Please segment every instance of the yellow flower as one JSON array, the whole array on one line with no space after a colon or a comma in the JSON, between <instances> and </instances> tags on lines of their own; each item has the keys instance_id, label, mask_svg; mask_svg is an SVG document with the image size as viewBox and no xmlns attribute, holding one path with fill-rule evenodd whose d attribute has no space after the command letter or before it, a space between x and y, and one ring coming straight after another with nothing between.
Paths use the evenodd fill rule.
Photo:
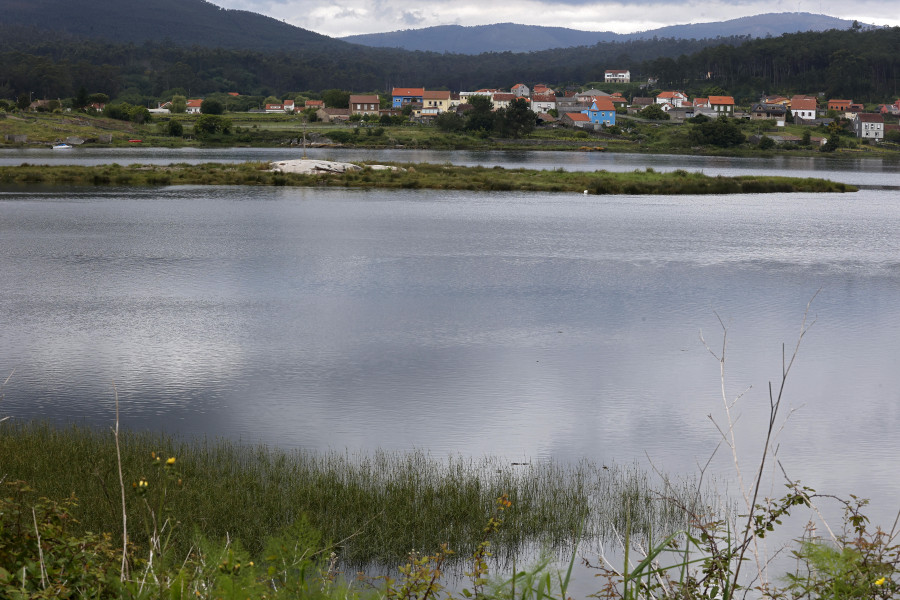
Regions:
<instances>
[{"instance_id":1,"label":"yellow flower","mask_svg":"<svg viewBox=\"0 0 900 600\"><path fill-rule=\"evenodd\" d=\"M874 582L876 586L881 586L885 583L886 579L883 575L882 577L877 580Z\"/></svg>"},{"instance_id":2,"label":"yellow flower","mask_svg":"<svg viewBox=\"0 0 900 600\"><path fill-rule=\"evenodd\" d=\"M175 457L171 457L167 459L166 463L167 465L171 465L175 464L176 459Z\"/></svg>"}]
</instances>

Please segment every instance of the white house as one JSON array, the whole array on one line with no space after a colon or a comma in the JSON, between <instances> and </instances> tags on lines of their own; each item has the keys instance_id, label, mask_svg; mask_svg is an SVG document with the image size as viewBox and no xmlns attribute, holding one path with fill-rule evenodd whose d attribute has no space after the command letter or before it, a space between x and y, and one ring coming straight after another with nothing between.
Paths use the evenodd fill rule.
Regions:
<instances>
[{"instance_id":1,"label":"white house","mask_svg":"<svg viewBox=\"0 0 900 600\"><path fill-rule=\"evenodd\" d=\"M606 70L605 72L604 81L607 83L630 83L630 70Z\"/></svg>"},{"instance_id":2,"label":"white house","mask_svg":"<svg viewBox=\"0 0 900 600\"><path fill-rule=\"evenodd\" d=\"M884 137L884 120L882 115L873 113L859 113L854 120L854 127L857 137L867 139L882 140Z\"/></svg>"},{"instance_id":3,"label":"white house","mask_svg":"<svg viewBox=\"0 0 900 600\"><path fill-rule=\"evenodd\" d=\"M664 91L657 96L655 102L661 105L670 104L676 108L681 107L688 99L687 95L679 91Z\"/></svg>"}]
</instances>

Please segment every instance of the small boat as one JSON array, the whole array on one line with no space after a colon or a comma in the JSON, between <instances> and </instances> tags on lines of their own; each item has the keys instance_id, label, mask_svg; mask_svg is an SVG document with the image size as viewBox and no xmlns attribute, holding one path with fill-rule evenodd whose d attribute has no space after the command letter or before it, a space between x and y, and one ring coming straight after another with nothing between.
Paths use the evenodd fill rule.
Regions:
<instances>
[{"instance_id":1,"label":"small boat","mask_svg":"<svg viewBox=\"0 0 900 600\"><path fill-rule=\"evenodd\" d=\"M60 149L71 149L74 147L64 142L60 142L53 145L51 148L55 150Z\"/></svg>"},{"instance_id":2,"label":"small boat","mask_svg":"<svg viewBox=\"0 0 900 600\"><path fill-rule=\"evenodd\" d=\"M140 139L129 139L128 141L131 143L142 143L142 140Z\"/></svg>"}]
</instances>

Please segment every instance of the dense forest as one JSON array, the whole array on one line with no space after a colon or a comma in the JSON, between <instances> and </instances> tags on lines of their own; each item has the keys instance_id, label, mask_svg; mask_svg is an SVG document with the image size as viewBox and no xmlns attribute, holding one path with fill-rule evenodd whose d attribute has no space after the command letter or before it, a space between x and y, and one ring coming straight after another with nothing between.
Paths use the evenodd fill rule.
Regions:
<instances>
[{"instance_id":1,"label":"dense forest","mask_svg":"<svg viewBox=\"0 0 900 600\"><path fill-rule=\"evenodd\" d=\"M755 39L740 37L705 40L658 39L603 43L592 46L516 54L510 52L463 55L362 47L344 43L310 46L302 51L273 51L176 45L166 41L123 43L65 35L49 35L31 26L1 25L0 30L0 98L11 99L22 93L45 98L67 98L76 95L81 88L135 101L160 98L179 88L193 97L219 92L264 95L337 88L353 91L388 91L395 86L422 86L432 89L470 90L485 87L508 87L518 82L540 82L555 86L602 80L605 68L629 68L635 81L657 78L656 87L696 90L718 86L744 103L757 99L761 93L824 93L831 97L844 97L864 102L890 101L898 96L900 28L835 30L781 35L775 38Z\"/></svg>"}]
</instances>

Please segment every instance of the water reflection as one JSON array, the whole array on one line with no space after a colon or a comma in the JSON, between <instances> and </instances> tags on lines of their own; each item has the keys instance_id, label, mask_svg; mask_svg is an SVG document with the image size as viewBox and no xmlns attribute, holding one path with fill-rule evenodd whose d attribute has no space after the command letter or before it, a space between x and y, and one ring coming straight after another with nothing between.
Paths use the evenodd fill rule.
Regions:
<instances>
[{"instance_id":1,"label":"water reflection","mask_svg":"<svg viewBox=\"0 0 900 600\"><path fill-rule=\"evenodd\" d=\"M17 372L5 390L3 411L17 418L46 417L61 422L110 423L114 380L128 427L225 436L286 446L359 450L425 448L437 453L495 454L506 457L652 461L662 469L692 473L719 440L706 415L719 410L718 365L699 341L700 329L714 345L722 343L718 314L728 326L728 394L745 393L738 426L751 456L768 408L766 385L781 373L781 343L795 341L806 302L821 288L812 309L815 319L788 387L788 404L796 409L780 452L786 468L806 483L830 492L872 494L891 513L900 483L872 474L891 472L898 455L900 309L895 299L900 288L900 209L888 192L864 191L851 197L819 195L650 198L342 190L175 187L154 190L123 189L7 192L1 200L0 240L4 285L0 297L0 369Z\"/></svg>"}]
</instances>

